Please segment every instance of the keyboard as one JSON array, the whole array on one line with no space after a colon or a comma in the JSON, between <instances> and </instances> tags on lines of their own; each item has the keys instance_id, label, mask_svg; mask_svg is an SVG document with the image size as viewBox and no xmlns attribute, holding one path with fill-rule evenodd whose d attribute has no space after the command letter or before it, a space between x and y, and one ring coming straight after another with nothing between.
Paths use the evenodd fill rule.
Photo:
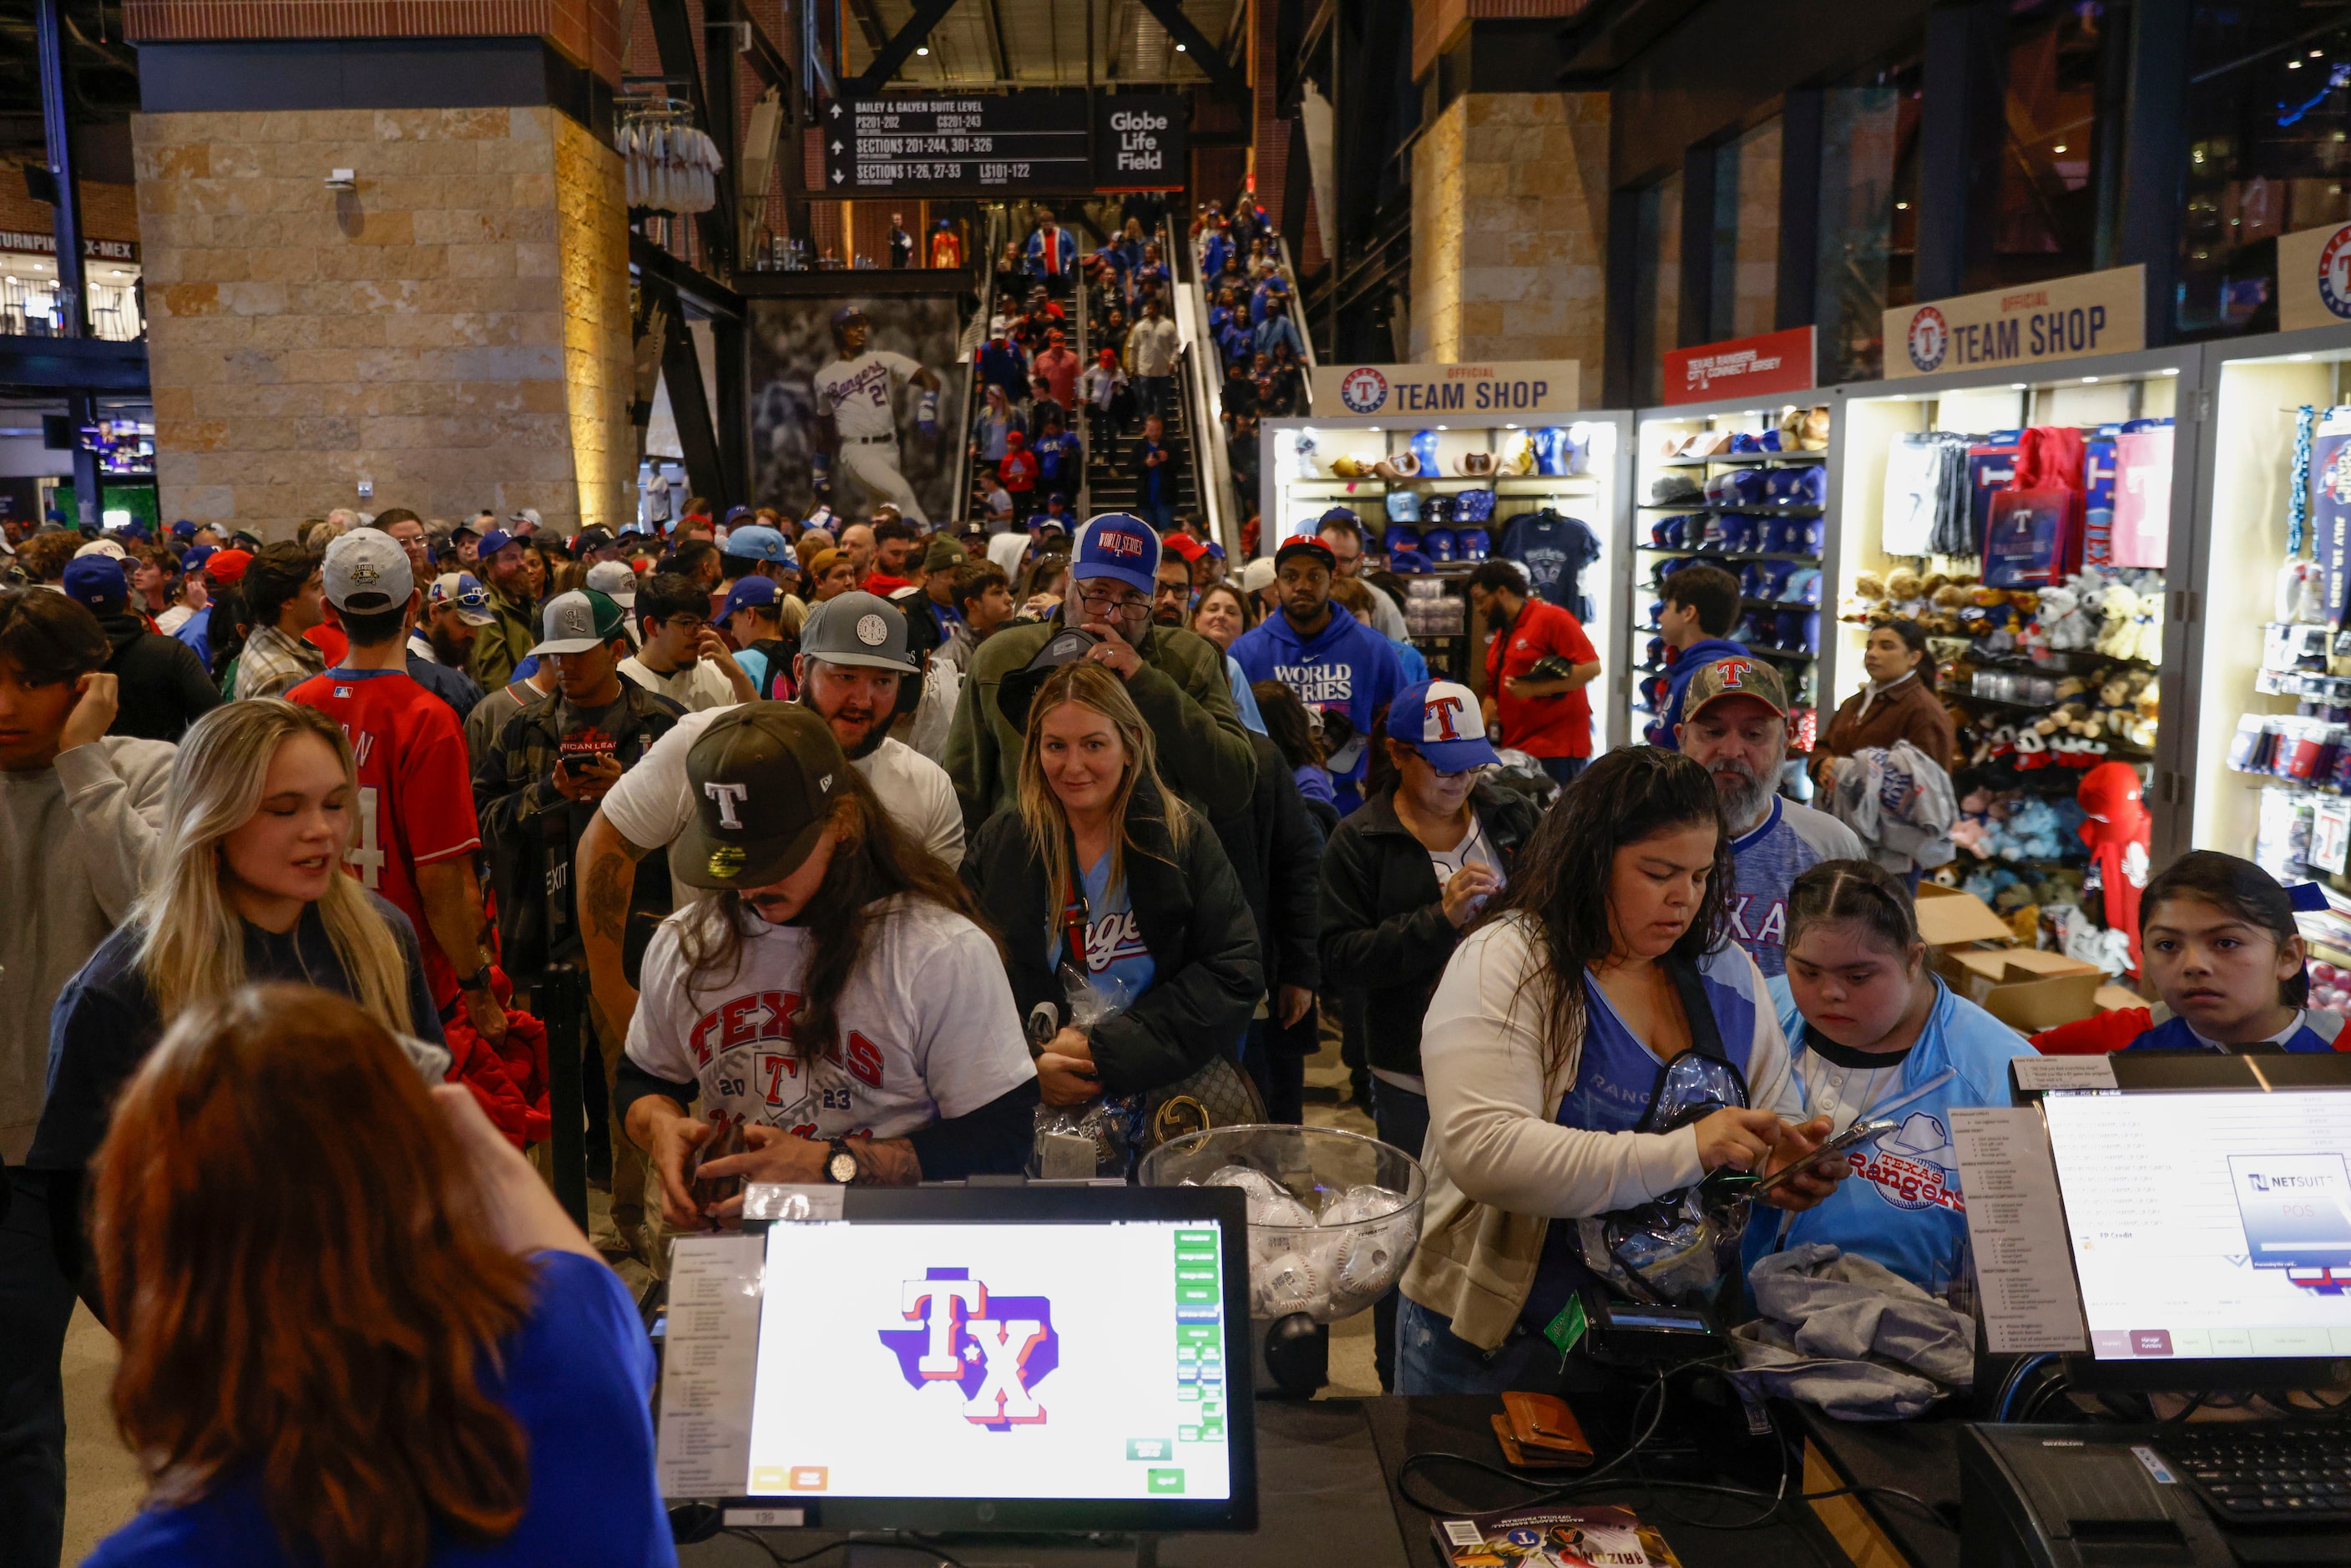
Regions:
<instances>
[{"instance_id":1,"label":"keyboard","mask_svg":"<svg viewBox=\"0 0 2351 1568\"><path fill-rule=\"evenodd\" d=\"M2223 1521L2231 1523L2313 1522L2351 1527L2351 1429L2263 1424L2210 1423L2168 1434L2155 1445Z\"/></svg>"}]
</instances>

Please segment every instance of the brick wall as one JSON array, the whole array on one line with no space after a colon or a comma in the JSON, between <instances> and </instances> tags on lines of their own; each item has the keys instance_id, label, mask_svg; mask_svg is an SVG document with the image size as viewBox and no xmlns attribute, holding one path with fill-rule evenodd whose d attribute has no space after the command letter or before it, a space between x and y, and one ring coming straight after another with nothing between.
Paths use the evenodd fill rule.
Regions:
<instances>
[{"instance_id":1,"label":"brick wall","mask_svg":"<svg viewBox=\"0 0 2351 1568\"><path fill-rule=\"evenodd\" d=\"M1609 112L1605 94L1468 94L1450 105L1413 147L1414 231L1411 329L1414 361L1426 362L1552 359L1580 360L1584 406L1598 406L1601 387Z\"/></svg>"},{"instance_id":2,"label":"brick wall","mask_svg":"<svg viewBox=\"0 0 2351 1568\"><path fill-rule=\"evenodd\" d=\"M125 184L109 184L82 180L79 183L84 234L89 238L135 241L140 237L134 187ZM27 193L20 162L0 162L0 229L48 235L54 230L54 209L47 204L33 200Z\"/></svg>"},{"instance_id":3,"label":"brick wall","mask_svg":"<svg viewBox=\"0 0 2351 1568\"><path fill-rule=\"evenodd\" d=\"M620 513L632 451L624 414L631 350L619 159L552 109L152 114L134 119L162 505L168 515L233 522L283 538L299 519L357 502L357 481L373 481L373 509L406 505L429 517L534 506L557 527ZM326 191L321 176L331 166L356 170L356 192Z\"/></svg>"}]
</instances>

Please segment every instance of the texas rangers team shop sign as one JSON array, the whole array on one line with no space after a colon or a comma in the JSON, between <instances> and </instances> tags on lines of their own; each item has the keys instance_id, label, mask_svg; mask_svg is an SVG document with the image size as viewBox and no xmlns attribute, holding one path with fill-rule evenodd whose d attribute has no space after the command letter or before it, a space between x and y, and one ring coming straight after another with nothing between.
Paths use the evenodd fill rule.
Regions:
<instances>
[{"instance_id":1,"label":"texas rangers team shop sign","mask_svg":"<svg viewBox=\"0 0 2351 1568\"><path fill-rule=\"evenodd\" d=\"M2001 369L2140 350L2145 347L2145 268L2137 266L1889 309L1884 315L1886 377L1889 380L1957 371Z\"/></svg>"},{"instance_id":2,"label":"texas rangers team shop sign","mask_svg":"<svg viewBox=\"0 0 2351 1568\"><path fill-rule=\"evenodd\" d=\"M2351 323L2351 222L2295 232L2278 238L2276 249L2279 280L2279 328L2284 331Z\"/></svg>"},{"instance_id":3,"label":"texas rangers team shop sign","mask_svg":"<svg viewBox=\"0 0 2351 1568\"><path fill-rule=\"evenodd\" d=\"M1444 364L1361 364L1316 367L1312 379L1313 411L1320 416L1483 414L1520 415L1572 413L1580 409L1580 361Z\"/></svg>"},{"instance_id":4,"label":"texas rangers team shop sign","mask_svg":"<svg viewBox=\"0 0 2351 1568\"><path fill-rule=\"evenodd\" d=\"M1663 401L1669 404L1699 402L1722 397L1812 391L1815 382L1814 328L1806 326L1667 352L1664 357Z\"/></svg>"}]
</instances>

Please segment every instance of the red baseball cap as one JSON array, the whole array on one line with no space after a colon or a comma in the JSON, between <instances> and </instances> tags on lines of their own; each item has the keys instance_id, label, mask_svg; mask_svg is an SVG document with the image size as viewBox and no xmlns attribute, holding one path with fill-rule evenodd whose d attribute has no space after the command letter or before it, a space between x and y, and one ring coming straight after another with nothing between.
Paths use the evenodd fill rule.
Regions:
<instances>
[{"instance_id":1,"label":"red baseball cap","mask_svg":"<svg viewBox=\"0 0 2351 1568\"><path fill-rule=\"evenodd\" d=\"M1163 537L1163 547L1176 550L1188 563L1196 563L1207 551L1207 545L1188 533L1172 532Z\"/></svg>"},{"instance_id":2,"label":"red baseball cap","mask_svg":"<svg viewBox=\"0 0 2351 1568\"><path fill-rule=\"evenodd\" d=\"M232 586L238 582L254 559L252 552L239 549L220 549L211 554L204 563L204 570L210 581L224 586Z\"/></svg>"}]
</instances>

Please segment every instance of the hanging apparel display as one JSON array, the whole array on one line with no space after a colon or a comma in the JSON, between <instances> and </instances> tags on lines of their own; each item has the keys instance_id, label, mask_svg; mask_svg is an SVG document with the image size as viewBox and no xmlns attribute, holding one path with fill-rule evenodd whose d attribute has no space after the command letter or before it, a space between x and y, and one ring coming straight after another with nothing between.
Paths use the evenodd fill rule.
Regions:
<instances>
[{"instance_id":1,"label":"hanging apparel display","mask_svg":"<svg viewBox=\"0 0 2351 1568\"><path fill-rule=\"evenodd\" d=\"M1897 435L1887 455L1882 549L1888 555L1965 554L1973 551L1972 531L1968 523L1967 471L1968 438L1949 432L1924 432Z\"/></svg>"},{"instance_id":2,"label":"hanging apparel display","mask_svg":"<svg viewBox=\"0 0 2351 1568\"><path fill-rule=\"evenodd\" d=\"M679 108L665 106L641 110L623 120L615 139L624 162L627 206L685 214L709 211L716 202L716 175L724 165L712 137L687 122Z\"/></svg>"},{"instance_id":3,"label":"hanging apparel display","mask_svg":"<svg viewBox=\"0 0 2351 1568\"><path fill-rule=\"evenodd\" d=\"M2109 550L2114 566L2163 570L2167 566L2175 434L2171 419L2133 422L2122 427L2116 439L2116 477Z\"/></svg>"},{"instance_id":4,"label":"hanging apparel display","mask_svg":"<svg viewBox=\"0 0 2351 1568\"><path fill-rule=\"evenodd\" d=\"M1566 609L1583 621L1593 620L1593 608L1580 583L1582 570L1601 558L1599 538L1588 524L1547 507L1510 519L1493 552L1521 565L1534 591L1548 601Z\"/></svg>"}]
</instances>

